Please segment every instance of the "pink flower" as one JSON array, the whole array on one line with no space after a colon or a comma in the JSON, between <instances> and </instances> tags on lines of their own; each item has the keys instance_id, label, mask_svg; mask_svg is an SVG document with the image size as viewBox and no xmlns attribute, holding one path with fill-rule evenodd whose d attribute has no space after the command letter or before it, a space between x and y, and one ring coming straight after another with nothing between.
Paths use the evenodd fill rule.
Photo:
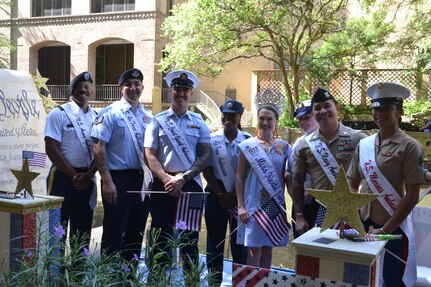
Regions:
<instances>
[{"instance_id":1,"label":"pink flower","mask_svg":"<svg viewBox=\"0 0 431 287\"><path fill-rule=\"evenodd\" d=\"M57 238L61 238L65 235L65 231L62 225L58 225L58 226L54 228L54 234Z\"/></svg>"},{"instance_id":2,"label":"pink flower","mask_svg":"<svg viewBox=\"0 0 431 287\"><path fill-rule=\"evenodd\" d=\"M178 229L183 230L187 230L187 225L185 221L180 220L180 221L177 222L176 227Z\"/></svg>"}]
</instances>

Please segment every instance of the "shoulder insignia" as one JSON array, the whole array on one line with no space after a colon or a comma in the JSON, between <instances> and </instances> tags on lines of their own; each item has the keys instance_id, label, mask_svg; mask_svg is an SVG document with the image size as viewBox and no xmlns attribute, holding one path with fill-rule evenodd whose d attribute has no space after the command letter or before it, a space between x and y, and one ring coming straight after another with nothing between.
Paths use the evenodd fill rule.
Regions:
<instances>
[{"instance_id":1,"label":"shoulder insignia","mask_svg":"<svg viewBox=\"0 0 431 287\"><path fill-rule=\"evenodd\" d=\"M102 123L103 121L104 116L102 115L98 117L97 116L93 124L94 125L96 125Z\"/></svg>"}]
</instances>

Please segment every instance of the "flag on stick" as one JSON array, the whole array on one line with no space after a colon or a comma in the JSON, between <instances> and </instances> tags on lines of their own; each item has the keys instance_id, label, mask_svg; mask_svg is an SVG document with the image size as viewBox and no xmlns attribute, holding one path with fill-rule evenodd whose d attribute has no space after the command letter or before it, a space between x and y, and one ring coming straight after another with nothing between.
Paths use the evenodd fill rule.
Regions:
<instances>
[{"instance_id":1,"label":"flag on stick","mask_svg":"<svg viewBox=\"0 0 431 287\"><path fill-rule=\"evenodd\" d=\"M29 166L32 166L45 167L46 159L46 154L44 153L23 150L22 154L22 158L23 164L26 157L27 157Z\"/></svg>"},{"instance_id":2,"label":"flag on stick","mask_svg":"<svg viewBox=\"0 0 431 287\"><path fill-rule=\"evenodd\" d=\"M205 196L202 191L202 194L198 193L183 193L181 197L178 199L177 204L173 226L176 226L179 221L185 222L186 226L185 230L196 231L200 231L203 209Z\"/></svg>"},{"instance_id":3,"label":"flag on stick","mask_svg":"<svg viewBox=\"0 0 431 287\"><path fill-rule=\"evenodd\" d=\"M261 206L258 209L254 214L256 221L274 245L277 246L282 239L288 234L291 228L290 224L287 221L286 213L281 209L273 198L267 201Z\"/></svg>"}]
</instances>

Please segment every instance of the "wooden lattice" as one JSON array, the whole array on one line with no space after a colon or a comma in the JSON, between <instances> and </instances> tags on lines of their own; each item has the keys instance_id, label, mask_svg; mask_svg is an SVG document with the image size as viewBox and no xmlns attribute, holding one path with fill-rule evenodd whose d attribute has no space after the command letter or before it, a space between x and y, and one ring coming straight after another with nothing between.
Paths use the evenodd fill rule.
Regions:
<instances>
[{"instance_id":1,"label":"wooden lattice","mask_svg":"<svg viewBox=\"0 0 431 287\"><path fill-rule=\"evenodd\" d=\"M429 93L429 88L422 78L423 75L412 69L359 69L353 76L346 70L337 70L334 75L328 87L330 91L337 99L345 104L358 105L368 105L370 101L365 95L365 91L367 87L374 83L383 81L388 82L394 82L399 83L407 87L411 92L411 96L406 101L412 101L417 99L426 98ZM257 90L261 93L268 89L286 95L282 80L280 71L277 70L257 71ZM311 79L311 91L314 91L319 85L317 79Z\"/></svg>"}]
</instances>

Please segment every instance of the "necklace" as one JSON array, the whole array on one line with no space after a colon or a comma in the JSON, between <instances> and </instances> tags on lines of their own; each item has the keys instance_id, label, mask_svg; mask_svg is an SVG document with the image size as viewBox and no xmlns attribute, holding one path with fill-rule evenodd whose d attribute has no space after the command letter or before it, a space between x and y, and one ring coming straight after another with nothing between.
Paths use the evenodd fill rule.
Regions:
<instances>
[{"instance_id":1,"label":"necklace","mask_svg":"<svg viewBox=\"0 0 431 287\"><path fill-rule=\"evenodd\" d=\"M273 142L273 139L268 140L268 141L263 139L259 137L258 138L261 144L266 145L272 146Z\"/></svg>"}]
</instances>

